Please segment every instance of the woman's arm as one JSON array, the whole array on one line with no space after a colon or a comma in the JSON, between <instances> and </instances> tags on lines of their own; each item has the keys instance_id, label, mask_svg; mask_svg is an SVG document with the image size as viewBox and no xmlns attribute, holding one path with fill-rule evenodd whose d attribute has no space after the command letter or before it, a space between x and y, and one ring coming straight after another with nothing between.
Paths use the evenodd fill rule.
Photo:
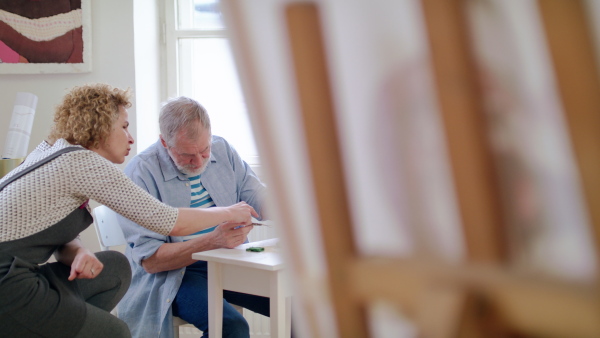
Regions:
<instances>
[{"instance_id":1,"label":"woman's arm","mask_svg":"<svg viewBox=\"0 0 600 338\"><path fill-rule=\"evenodd\" d=\"M131 180L117 167L93 151L88 152L73 152L76 162L86 163L86 171L79 168L71 170L73 194L85 196L107 206L116 212L136 223L150 230L163 235L178 236L188 235L225 222L251 224L251 216L258 217L257 213L251 206L244 202L227 207L203 208L174 208L161 202Z\"/></svg>"},{"instance_id":2,"label":"woman's arm","mask_svg":"<svg viewBox=\"0 0 600 338\"><path fill-rule=\"evenodd\" d=\"M257 212L249 205L244 202L241 202L228 207L198 208L179 208L179 213L175 225L168 236L181 236L188 235L225 222L236 223L248 225L251 223L251 216L258 217Z\"/></svg>"}]
</instances>

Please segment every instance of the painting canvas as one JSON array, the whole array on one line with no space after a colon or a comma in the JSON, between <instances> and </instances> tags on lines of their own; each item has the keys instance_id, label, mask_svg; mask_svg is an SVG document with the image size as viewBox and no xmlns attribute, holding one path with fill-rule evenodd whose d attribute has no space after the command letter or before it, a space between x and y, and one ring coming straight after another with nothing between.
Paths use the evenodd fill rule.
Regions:
<instances>
[{"instance_id":1,"label":"painting canvas","mask_svg":"<svg viewBox=\"0 0 600 338\"><path fill-rule=\"evenodd\" d=\"M419 1L378 1L376 7L370 2L329 1L323 15L326 35L331 47L329 51L331 68L335 75L332 79L337 108L344 113L338 122L349 177L348 186L355 222L356 243L361 253L368 256L404 256L419 253L457 260L464 255L460 230L460 222L453 199L451 178L443 138L441 121L436 107L431 75L429 71L425 30Z\"/></svg>"},{"instance_id":2,"label":"painting canvas","mask_svg":"<svg viewBox=\"0 0 600 338\"><path fill-rule=\"evenodd\" d=\"M5 74L75 73L91 71L91 29L90 0L57 0L53 1L0 1L0 73Z\"/></svg>"},{"instance_id":3,"label":"painting canvas","mask_svg":"<svg viewBox=\"0 0 600 338\"><path fill-rule=\"evenodd\" d=\"M566 278L589 279L596 274L592 239L581 193L562 108L553 78L549 56L545 53L544 38L536 1L507 2L502 0L470 0L468 6L476 57L479 67L491 143L499 177L508 235L510 258L513 266L560 276Z\"/></svg>"}]
</instances>

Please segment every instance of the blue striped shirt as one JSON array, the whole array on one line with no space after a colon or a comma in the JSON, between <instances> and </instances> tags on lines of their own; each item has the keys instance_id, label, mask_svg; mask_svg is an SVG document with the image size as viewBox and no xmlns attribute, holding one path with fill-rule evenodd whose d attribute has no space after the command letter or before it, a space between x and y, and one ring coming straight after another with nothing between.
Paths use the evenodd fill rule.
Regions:
<instances>
[{"instance_id":1,"label":"blue striped shirt","mask_svg":"<svg viewBox=\"0 0 600 338\"><path fill-rule=\"evenodd\" d=\"M207 208L215 206L215 204L209 193L207 191L202 184L201 179L201 175L198 175L191 177L188 176L191 190L190 208ZM184 237L184 241L190 240L199 236L203 234L208 233L214 230L217 226L214 226Z\"/></svg>"}]
</instances>

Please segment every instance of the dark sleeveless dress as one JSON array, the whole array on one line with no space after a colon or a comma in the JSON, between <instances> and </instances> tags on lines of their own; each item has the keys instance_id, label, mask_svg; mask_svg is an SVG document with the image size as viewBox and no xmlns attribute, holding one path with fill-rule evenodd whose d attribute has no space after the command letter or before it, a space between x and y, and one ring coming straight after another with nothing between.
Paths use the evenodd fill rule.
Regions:
<instances>
[{"instance_id":1,"label":"dark sleeveless dress","mask_svg":"<svg viewBox=\"0 0 600 338\"><path fill-rule=\"evenodd\" d=\"M86 316L86 306L75 281L68 281L70 267L58 262L44 264L60 246L73 240L92 223L93 219L86 208L82 206L71 213L61 221L38 233L19 239L0 243L0 337L73 337L80 331ZM0 190L17 179L66 152L83 149L78 147L63 149L4 183Z\"/></svg>"}]
</instances>

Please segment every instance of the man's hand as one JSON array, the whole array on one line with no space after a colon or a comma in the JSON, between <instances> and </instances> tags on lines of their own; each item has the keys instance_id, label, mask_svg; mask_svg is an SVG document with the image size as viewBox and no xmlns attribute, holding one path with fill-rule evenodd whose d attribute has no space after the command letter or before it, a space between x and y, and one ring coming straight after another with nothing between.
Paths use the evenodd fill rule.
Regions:
<instances>
[{"instance_id":1,"label":"man's hand","mask_svg":"<svg viewBox=\"0 0 600 338\"><path fill-rule=\"evenodd\" d=\"M248 234L254 227L250 225L245 227L243 223L232 223L226 222L216 227L210 234L212 236L211 243L218 247L223 248L233 248L239 245L244 243L246 239Z\"/></svg>"},{"instance_id":2,"label":"man's hand","mask_svg":"<svg viewBox=\"0 0 600 338\"><path fill-rule=\"evenodd\" d=\"M153 255L143 260L142 265L147 273L155 273L173 270L185 267L196 262L192 257L192 253L221 248L233 248L245 242L247 235L254 227L250 225L244 226L245 223L235 222L226 222L219 225L212 231L195 238L188 241L172 243L163 243Z\"/></svg>"}]
</instances>

